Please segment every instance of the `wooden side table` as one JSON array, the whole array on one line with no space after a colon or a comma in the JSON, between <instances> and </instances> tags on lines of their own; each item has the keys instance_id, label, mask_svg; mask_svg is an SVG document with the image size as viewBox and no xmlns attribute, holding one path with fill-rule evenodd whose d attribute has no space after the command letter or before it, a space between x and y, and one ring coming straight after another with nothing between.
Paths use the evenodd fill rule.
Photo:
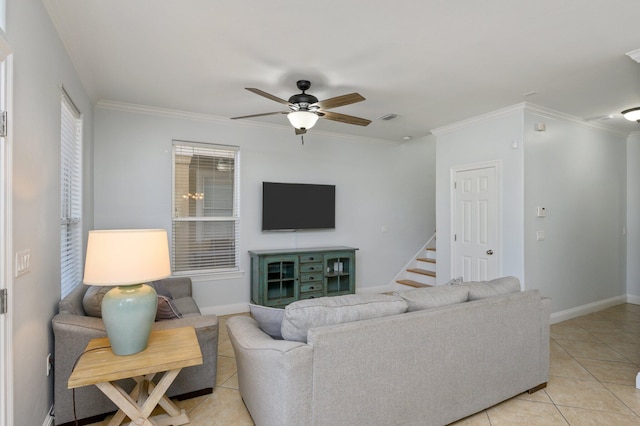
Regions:
<instances>
[{"instance_id":1,"label":"wooden side table","mask_svg":"<svg viewBox=\"0 0 640 426\"><path fill-rule=\"evenodd\" d=\"M157 425L181 425L189 422L189 418L185 411L178 408L165 394L182 368L202 364L202 355L193 326L152 332L146 349L139 353L126 356L116 356L111 350L108 338L97 338L90 341L72 372L68 382L68 389L91 385L95 385L120 408L108 425L113 426L120 425L127 416L132 420L131 424L148 426ZM114 381L131 377L137 384L129 395ZM158 404L165 410L166 414L150 417L152 412ZM166 372L157 384L151 381L155 375L162 372Z\"/></svg>"}]
</instances>

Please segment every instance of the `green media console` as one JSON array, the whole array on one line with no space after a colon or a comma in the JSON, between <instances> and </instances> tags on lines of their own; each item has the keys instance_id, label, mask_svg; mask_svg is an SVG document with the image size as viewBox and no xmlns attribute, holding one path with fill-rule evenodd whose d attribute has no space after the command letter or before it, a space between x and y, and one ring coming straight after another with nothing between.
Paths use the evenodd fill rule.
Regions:
<instances>
[{"instance_id":1,"label":"green media console","mask_svg":"<svg viewBox=\"0 0 640 426\"><path fill-rule=\"evenodd\" d=\"M328 296L332 296L355 293L355 252L357 248L339 246L301 249L261 250L248 251L251 257L251 297L252 303L272 307L283 307L297 300Z\"/></svg>"}]
</instances>

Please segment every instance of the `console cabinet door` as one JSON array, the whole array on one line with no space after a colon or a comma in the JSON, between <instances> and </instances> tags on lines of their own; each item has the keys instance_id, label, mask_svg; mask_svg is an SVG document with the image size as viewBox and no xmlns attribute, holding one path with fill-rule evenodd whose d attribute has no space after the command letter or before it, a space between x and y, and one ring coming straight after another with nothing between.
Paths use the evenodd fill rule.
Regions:
<instances>
[{"instance_id":1,"label":"console cabinet door","mask_svg":"<svg viewBox=\"0 0 640 426\"><path fill-rule=\"evenodd\" d=\"M298 256L272 256L263 258L262 281L265 285L263 289L263 305L268 306L283 306L299 299L298 270Z\"/></svg>"},{"instance_id":2,"label":"console cabinet door","mask_svg":"<svg viewBox=\"0 0 640 426\"><path fill-rule=\"evenodd\" d=\"M336 252L334 253L328 253L324 255L325 292L327 296L332 296L344 294L350 294L355 292L355 257L353 252Z\"/></svg>"}]
</instances>

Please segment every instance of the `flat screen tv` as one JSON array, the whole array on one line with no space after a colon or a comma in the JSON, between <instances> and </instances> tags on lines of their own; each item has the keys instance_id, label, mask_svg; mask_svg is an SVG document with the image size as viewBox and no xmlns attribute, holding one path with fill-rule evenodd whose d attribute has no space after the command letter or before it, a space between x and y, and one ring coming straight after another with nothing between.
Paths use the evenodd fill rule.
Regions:
<instances>
[{"instance_id":1,"label":"flat screen tv","mask_svg":"<svg viewBox=\"0 0 640 426\"><path fill-rule=\"evenodd\" d=\"M263 182L262 225L262 231L274 231L320 229L335 229L335 185Z\"/></svg>"}]
</instances>

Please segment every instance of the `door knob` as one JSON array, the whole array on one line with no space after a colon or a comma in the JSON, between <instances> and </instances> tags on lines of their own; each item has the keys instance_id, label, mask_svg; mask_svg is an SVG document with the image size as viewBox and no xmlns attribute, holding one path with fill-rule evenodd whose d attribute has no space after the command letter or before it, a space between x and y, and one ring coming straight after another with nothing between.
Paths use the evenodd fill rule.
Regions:
<instances>
[{"instance_id":1,"label":"door knob","mask_svg":"<svg viewBox=\"0 0 640 426\"><path fill-rule=\"evenodd\" d=\"M488 255L493 255L493 250L489 249L491 250L487 250L486 253Z\"/></svg>"}]
</instances>

